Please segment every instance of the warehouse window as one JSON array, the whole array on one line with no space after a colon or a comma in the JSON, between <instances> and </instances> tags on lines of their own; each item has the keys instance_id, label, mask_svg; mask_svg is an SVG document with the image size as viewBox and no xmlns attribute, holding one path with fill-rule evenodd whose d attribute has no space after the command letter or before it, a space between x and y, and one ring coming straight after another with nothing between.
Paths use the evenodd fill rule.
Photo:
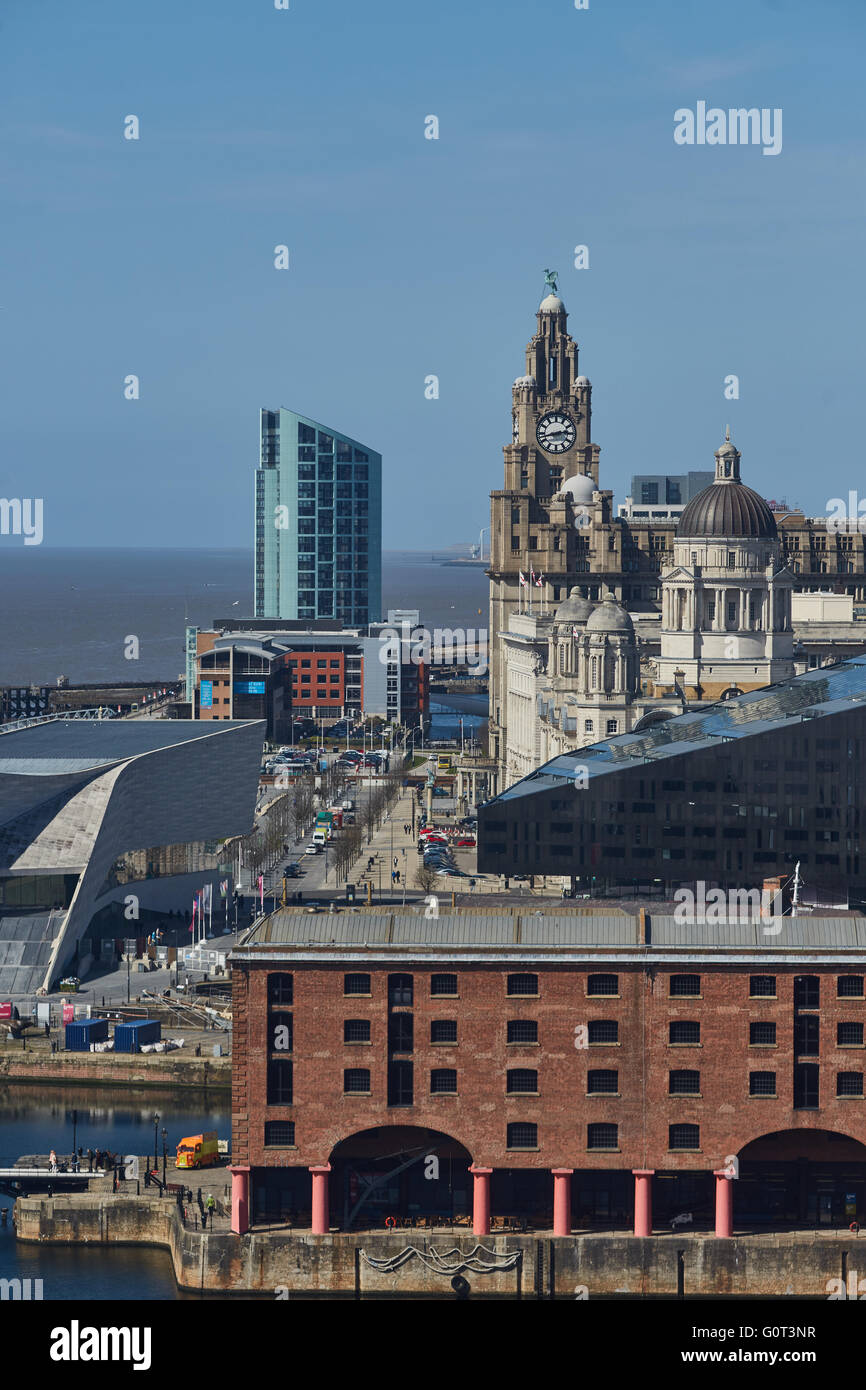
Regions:
<instances>
[{"instance_id":1,"label":"warehouse window","mask_svg":"<svg viewBox=\"0 0 866 1390\"><path fill-rule=\"evenodd\" d=\"M750 1045L771 1045L776 1043L776 1023L762 1021L750 1023L750 1035L749 1039Z\"/></svg>"},{"instance_id":2,"label":"warehouse window","mask_svg":"<svg viewBox=\"0 0 866 1390\"><path fill-rule=\"evenodd\" d=\"M344 1084L343 1089L345 1094L370 1094L370 1069L358 1068L344 1069Z\"/></svg>"},{"instance_id":3,"label":"warehouse window","mask_svg":"<svg viewBox=\"0 0 866 1390\"><path fill-rule=\"evenodd\" d=\"M507 1043L538 1043L538 1023L533 1020L508 1020L507 1025Z\"/></svg>"},{"instance_id":4,"label":"warehouse window","mask_svg":"<svg viewBox=\"0 0 866 1390\"><path fill-rule=\"evenodd\" d=\"M288 1005L293 1005L293 978L292 974L273 973L268 975L268 1000L269 1004Z\"/></svg>"},{"instance_id":5,"label":"warehouse window","mask_svg":"<svg viewBox=\"0 0 866 1390\"><path fill-rule=\"evenodd\" d=\"M507 992L509 996L538 996L538 976L534 974L510 974L507 980Z\"/></svg>"},{"instance_id":6,"label":"warehouse window","mask_svg":"<svg viewBox=\"0 0 866 1390\"><path fill-rule=\"evenodd\" d=\"M618 1023L614 1020L594 1020L589 1022L588 1029L588 1042L592 1044L605 1043L618 1043Z\"/></svg>"},{"instance_id":7,"label":"warehouse window","mask_svg":"<svg viewBox=\"0 0 866 1390\"><path fill-rule=\"evenodd\" d=\"M619 991L617 974L595 974L587 977L587 996L617 996Z\"/></svg>"},{"instance_id":8,"label":"warehouse window","mask_svg":"<svg viewBox=\"0 0 866 1390\"><path fill-rule=\"evenodd\" d=\"M614 1124L599 1123L587 1125L587 1150L616 1150L618 1146L618 1126Z\"/></svg>"},{"instance_id":9,"label":"warehouse window","mask_svg":"<svg viewBox=\"0 0 866 1390\"><path fill-rule=\"evenodd\" d=\"M776 1073L771 1071L752 1071L749 1075L749 1095L754 1096L776 1096Z\"/></svg>"},{"instance_id":10,"label":"warehouse window","mask_svg":"<svg viewBox=\"0 0 866 1390\"><path fill-rule=\"evenodd\" d=\"M862 1046L864 1035L864 1024L857 1022L838 1022L837 1027L837 1045L846 1046Z\"/></svg>"},{"instance_id":11,"label":"warehouse window","mask_svg":"<svg viewBox=\"0 0 866 1390\"><path fill-rule=\"evenodd\" d=\"M863 1097L863 1073L858 1071L838 1072L836 1093L838 1097L847 1096L854 1096Z\"/></svg>"},{"instance_id":12,"label":"warehouse window","mask_svg":"<svg viewBox=\"0 0 866 1390\"><path fill-rule=\"evenodd\" d=\"M507 1074L507 1094L538 1094L538 1072L533 1069L508 1069Z\"/></svg>"},{"instance_id":13,"label":"warehouse window","mask_svg":"<svg viewBox=\"0 0 866 1390\"><path fill-rule=\"evenodd\" d=\"M691 1124L674 1124L669 1126L669 1150L697 1150L700 1146L699 1126Z\"/></svg>"},{"instance_id":14,"label":"warehouse window","mask_svg":"<svg viewBox=\"0 0 866 1390\"><path fill-rule=\"evenodd\" d=\"M388 976L388 1003L393 1006L411 1006L413 1001L413 976L406 974L393 974Z\"/></svg>"},{"instance_id":15,"label":"warehouse window","mask_svg":"<svg viewBox=\"0 0 866 1390\"><path fill-rule=\"evenodd\" d=\"M758 975L750 977L750 997L776 997L776 977L771 975Z\"/></svg>"},{"instance_id":16,"label":"warehouse window","mask_svg":"<svg viewBox=\"0 0 866 1390\"><path fill-rule=\"evenodd\" d=\"M837 996L849 998L864 998L864 977L860 975L842 975L837 978Z\"/></svg>"},{"instance_id":17,"label":"warehouse window","mask_svg":"<svg viewBox=\"0 0 866 1390\"><path fill-rule=\"evenodd\" d=\"M538 1128L536 1124L526 1123L515 1123L507 1125L507 1146L508 1150L534 1149L538 1147Z\"/></svg>"},{"instance_id":18,"label":"warehouse window","mask_svg":"<svg viewBox=\"0 0 866 1390\"><path fill-rule=\"evenodd\" d=\"M675 1020L670 1022L669 1035L669 1041L673 1044L698 1044L700 1040L700 1023L696 1021Z\"/></svg>"},{"instance_id":19,"label":"warehouse window","mask_svg":"<svg viewBox=\"0 0 866 1390\"><path fill-rule=\"evenodd\" d=\"M371 1025L369 1020L359 1019L345 1019L344 1024L344 1043L369 1043L371 1038Z\"/></svg>"},{"instance_id":20,"label":"warehouse window","mask_svg":"<svg viewBox=\"0 0 866 1390\"><path fill-rule=\"evenodd\" d=\"M432 1069L430 1075L430 1089L432 1094L457 1094L457 1071L453 1069Z\"/></svg>"},{"instance_id":21,"label":"warehouse window","mask_svg":"<svg viewBox=\"0 0 866 1390\"><path fill-rule=\"evenodd\" d=\"M619 1089L618 1082L618 1071L609 1069L594 1069L588 1071L587 1082L587 1093L591 1095L600 1094L617 1094Z\"/></svg>"},{"instance_id":22,"label":"warehouse window","mask_svg":"<svg viewBox=\"0 0 866 1390\"><path fill-rule=\"evenodd\" d=\"M370 995L371 991L371 978L369 974L361 973L352 973L344 975L344 995Z\"/></svg>"},{"instance_id":23,"label":"warehouse window","mask_svg":"<svg viewBox=\"0 0 866 1390\"><path fill-rule=\"evenodd\" d=\"M275 1059L268 1062L267 1073L267 1104L292 1104L293 1078L292 1061L285 1059Z\"/></svg>"},{"instance_id":24,"label":"warehouse window","mask_svg":"<svg viewBox=\"0 0 866 1390\"><path fill-rule=\"evenodd\" d=\"M457 1020L433 1020L431 1024L431 1043L457 1043L458 1039L457 1032Z\"/></svg>"},{"instance_id":25,"label":"warehouse window","mask_svg":"<svg viewBox=\"0 0 866 1390\"><path fill-rule=\"evenodd\" d=\"M431 978L430 992L432 997L457 997L457 974L433 974Z\"/></svg>"},{"instance_id":26,"label":"warehouse window","mask_svg":"<svg viewBox=\"0 0 866 1390\"><path fill-rule=\"evenodd\" d=\"M701 976L692 974L675 974L670 977L670 996L675 997L696 997L701 995Z\"/></svg>"},{"instance_id":27,"label":"warehouse window","mask_svg":"<svg viewBox=\"0 0 866 1390\"><path fill-rule=\"evenodd\" d=\"M295 1122L273 1121L264 1123L264 1146L281 1147L295 1147Z\"/></svg>"},{"instance_id":28,"label":"warehouse window","mask_svg":"<svg viewBox=\"0 0 866 1390\"><path fill-rule=\"evenodd\" d=\"M669 1095L695 1095L700 1094L700 1071L691 1069L669 1070Z\"/></svg>"}]
</instances>

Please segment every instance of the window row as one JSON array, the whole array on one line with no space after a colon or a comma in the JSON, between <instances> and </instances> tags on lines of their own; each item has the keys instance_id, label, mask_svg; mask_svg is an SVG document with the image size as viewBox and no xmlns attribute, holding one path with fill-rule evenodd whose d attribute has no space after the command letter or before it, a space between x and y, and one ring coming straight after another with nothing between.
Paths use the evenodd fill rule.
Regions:
<instances>
[{"instance_id":1,"label":"window row","mask_svg":"<svg viewBox=\"0 0 866 1390\"><path fill-rule=\"evenodd\" d=\"M794 978L794 1006L800 1008L818 1008L820 995L820 976L804 976ZM534 997L539 995L539 978L536 973L510 973L505 984L508 997ZM617 997L619 993L619 976L615 973L598 973L587 976L586 991L587 997ZM701 976L697 974L672 974L668 980L669 997L701 997ZM268 976L268 998L270 1003L292 1004L292 975L279 973ZM389 1002L407 1004L413 1003L414 981L411 975L389 975ZM458 997L458 977L456 973L433 973L429 981L430 997ZM836 998L864 999L864 976L847 974L836 976ZM365 972L352 972L344 975L344 996L370 996L372 992L372 976ZM777 998L776 977L772 975L752 975L749 981L749 998Z\"/></svg>"}]
</instances>

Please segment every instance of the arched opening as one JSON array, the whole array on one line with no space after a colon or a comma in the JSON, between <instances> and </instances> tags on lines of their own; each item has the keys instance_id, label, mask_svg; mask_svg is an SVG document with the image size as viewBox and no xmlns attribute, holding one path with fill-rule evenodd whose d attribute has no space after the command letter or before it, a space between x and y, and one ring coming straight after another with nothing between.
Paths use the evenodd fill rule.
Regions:
<instances>
[{"instance_id":1,"label":"arched opening","mask_svg":"<svg viewBox=\"0 0 866 1390\"><path fill-rule=\"evenodd\" d=\"M722 702L728 700L738 697L744 693L740 688L735 685L731 685L722 692L719 698Z\"/></svg>"},{"instance_id":2,"label":"arched opening","mask_svg":"<svg viewBox=\"0 0 866 1390\"><path fill-rule=\"evenodd\" d=\"M472 1197L471 1156L464 1146L443 1132L409 1125L377 1127L353 1134L336 1145L330 1157L332 1168L330 1192L332 1222L344 1230L380 1228L394 1224L425 1226L471 1224Z\"/></svg>"},{"instance_id":3,"label":"arched opening","mask_svg":"<svg viewBox=\"0 0 866 1390\"><path fill-rule=\"evenodd\" d=\"M748 1143L739 1152L740 1167L734 1194L736 1220L745 1224L777 1228L788 1226L822 1226L844 1230L853 1220L866 1221L866 1146L850 1136L823 1129L774 1131Z\"/></svg>"}]
</instances>

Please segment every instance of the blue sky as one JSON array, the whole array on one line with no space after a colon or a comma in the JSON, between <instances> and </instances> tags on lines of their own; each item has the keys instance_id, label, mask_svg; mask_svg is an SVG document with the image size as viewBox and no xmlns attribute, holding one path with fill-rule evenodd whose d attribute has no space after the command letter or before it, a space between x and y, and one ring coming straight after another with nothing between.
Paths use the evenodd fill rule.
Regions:
<instances>
[{"instance_id":1,"label":"blue sky","mask_svg":"<svg viewBox=\"0 0 866 1390\"><path fill-rule=\"evenodd\" d=\"M547 266L555 267L594 396L593 438L601 447L601 483L623 498L632 472L708 468L729 420L746 480L765 494L823 513L829 497L866 492L861 449L864 160L862 61L866 9L861 0L732 0L720 7L698 0L593 0L579 13L571 0L293 0L285 13L268 0L155 0L127 6L112 0L5 0L0 11L0 107L3 214L0 224L0 442L5 496L44 497L46 546L250 545L259 407L288 406L367 442L385 456L384 546L421 549L473 538L489 518L488 492L502 483L513 377L521 373ZM783 152L775 158L754 147L676 147L673 111L702 101L718 106L783 108ZM123 400L126 374L141 377L141 400ZM126 115L140 117L140 141L121 138ZM740 400L723 399L725 374L740 376ZM273 269L273 247L290 246L290 270ZM574 245L590 246L590 269L573 269ZM440 140L424 140L424 116L439 117ZM440 399L424 399L424 378L439 375Z\"/></svg>"}]
</instances>

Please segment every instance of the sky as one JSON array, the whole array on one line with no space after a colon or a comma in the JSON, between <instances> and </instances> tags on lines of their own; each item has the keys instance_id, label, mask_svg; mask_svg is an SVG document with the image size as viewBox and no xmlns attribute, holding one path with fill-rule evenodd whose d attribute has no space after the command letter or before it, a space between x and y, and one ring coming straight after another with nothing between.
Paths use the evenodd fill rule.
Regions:
<instances>
[{"instance_id":1,"label":"sky","mask_svg":"<svg viewBox=\"0 0 866 1390\"><path fill-rule=\"evenodd\" d=\"M502 447L510 440L511 381L522 372L547 267L556 269L583 371L593 382L593 439L601 448L601 483L623 500L633 473L710 469L727 423L742 454L742 478L765 495L822 515L830 498L866 488L861 461L864 169L862 70L866 8L861 0L618 0L470 0L288 0L155 0L128 6L112 0L2 0L0 7L0 490L8 497L43 498L44 546L251 546L260 407L289 407L367 443L384 455L383 546L419 550L475 539L489 520L489 490L503 486ZM773 157L759 146L675 144L675 111L706 106L782 109L782 151ZM289 269L275 269L275 246L289 247ZM139 118L139 140L123 138L127 116ZM589 247L589 268L574 268L577 245ZM139 377L139 400L124 398L128 376ZM739 378L739 399L725 399L727 376ZM438 118L438 140L424 138L428 116ZM438 399L425 398L425 379L436 375Z\"/></svg>"}]
</instances>

